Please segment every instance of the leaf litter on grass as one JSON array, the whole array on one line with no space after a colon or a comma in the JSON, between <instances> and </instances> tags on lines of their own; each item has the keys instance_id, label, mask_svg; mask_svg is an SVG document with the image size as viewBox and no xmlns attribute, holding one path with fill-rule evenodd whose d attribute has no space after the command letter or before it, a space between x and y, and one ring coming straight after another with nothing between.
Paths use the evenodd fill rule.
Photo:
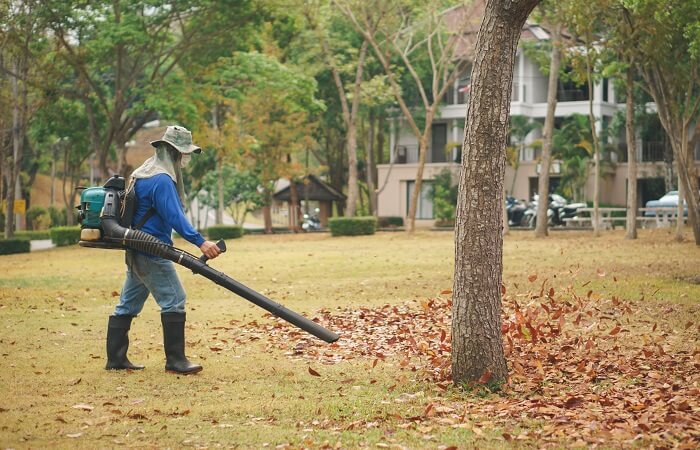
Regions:
<instances>
[{"instance_id":1,"label":"leaf litter on grass","mask_svg":"<svg viewBox=\"0 0 700 450\"><path fill-rule=\"evenodd\" d=\"M276 317L262 323L255 321L242 325L237 342L267 339L268 347L282 350L287 357L328 365L363 358L374 368L381 361L390 361L409 378L429 383L434 387L423 415L399 418L401 428L436 425L471 428L478 437L482 426L511 430L517 425L521 431L501 434L506 441L535 439L544 442L577 441L582 444L638 443L664 447L696 448L700 443L700 351L698 336L700 326L689 321L682 330L670 330L662 324L659 305L597 296L590 290L581 297L571 285L558 292L544 280L539 291L508 295L503 287L502 333L510 377L500 393L466 400L451 389L451 298L441 297L373 308L339 308L335 311L319 310L314 320L341 333L341 340L331 345L324 344ZM487 371L479 381L488 384L491 375ZM481 422L474 426L466 423L476 419ZM309 367L309 373L315 376L319 373ZM534 282L538 277L530 275L529 282Z\"/></svg>"}]
</instances>

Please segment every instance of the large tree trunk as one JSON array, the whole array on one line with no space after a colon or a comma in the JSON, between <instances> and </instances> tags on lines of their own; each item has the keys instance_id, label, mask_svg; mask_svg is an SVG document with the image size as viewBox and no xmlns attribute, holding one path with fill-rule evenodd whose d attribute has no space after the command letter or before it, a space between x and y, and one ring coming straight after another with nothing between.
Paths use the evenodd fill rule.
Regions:
<instances>
[{"instance_id":1,"label":"large tree trunk","mask_svg":"<svg viewBox=\"0 0 700 450\"><path fill-rule=\"evenodd\" d=\"M628 172L627 177L628 181L626 231L625 239L637 239L637 226L636 222L637 212L637 166L636 137L634 121L634 96L633 69L631 65L626 72L626 132L628 163Z\"/></svg>"},{"instance_id":2,"label":"large tree trunk","mask_svg":"<svg viewBox=\"0 0 700 450\"><path fill-rule=\"evenodd\" d=\"M539 0L489 0L486 5L484 17L477 39L476 54L472 74L472 85L467 114L467 128L463 148L455 233L455 265L452 331L452 377L456 384L488 380L496 385L507 380L507 369L501 334L501 304L503 235L502 237L503 191L505 164L505 149L515 55L523 23Z\"/></svg>"},{"instance_id":3,"label":"large tree trunk","mask_svg":"<svg viewBox=\"0 0 700 450\"><path fill-rule=\"evenodd\" d=\"M548 236L548 225L547 214L549 202L549 176L551 161L553 132L554 130L555 112L557 103L558 78L561 59L560 44L561 25L556 23L552 35L552 53L551 53L548 83L547 110L543 132L543 140L542 153L540 163L540 171L538 181L538 189L539 199L536 216L537 218L535 234L536 237L544 237Z\"/></svg>"}]
</instances>

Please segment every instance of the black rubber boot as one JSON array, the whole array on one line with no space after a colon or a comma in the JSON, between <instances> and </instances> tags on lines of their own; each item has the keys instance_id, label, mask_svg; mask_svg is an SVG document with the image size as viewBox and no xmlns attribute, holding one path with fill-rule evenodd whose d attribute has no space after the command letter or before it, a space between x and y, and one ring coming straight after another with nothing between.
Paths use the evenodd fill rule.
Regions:
<instances>
[{"instance_id":1,"label":"black rubber boot","mask_svg":"<svg viewBox=\"0 0 700 450\"><path fill-rule=\"evenodd\" d=\"M105 369L110 370L122 370L126 369L133 370L141 370L145 366L132 364L127 357L127 352L129 344L128 334L133 316L129 315L121 315L119 316L113 315L109 317L106 346L107 354L107 363Z\"/></svg>"},{"instance_id":2,"label":"black rubber boot","mask_svg":"<svg viewBox=\"0 0 700 450\"><path fill-rule=\"evenodd\" d=\"M184 328L186 317L185 313L162 313L161 316L164 338L164 348L166 356L166 361L165 370L182 374L193 374L202 370L202 366L191 363L185 356L185 343Z\"/></svg>"}]
</instances>

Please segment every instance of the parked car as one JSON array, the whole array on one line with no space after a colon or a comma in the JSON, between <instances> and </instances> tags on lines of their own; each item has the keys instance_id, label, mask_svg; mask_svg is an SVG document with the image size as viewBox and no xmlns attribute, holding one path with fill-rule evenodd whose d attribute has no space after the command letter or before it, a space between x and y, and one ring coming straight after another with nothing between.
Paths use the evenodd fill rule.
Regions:
<instances>
[{"instance_id":1,"label":"parked car","mask_svg":"<svg viewBox=\"0 0 700 450\"><path fill-rule=\"evenodd\" d=\"M678 191L674 190L668 192L660 198L656 200L647 201L645 207L648 208L677 208L679 199ZM644 216L651 217L657 216L655 211L645 211ZM684 200L685 210L685 215L687 215L687 206Z\"/></svg>"}]
</instances>

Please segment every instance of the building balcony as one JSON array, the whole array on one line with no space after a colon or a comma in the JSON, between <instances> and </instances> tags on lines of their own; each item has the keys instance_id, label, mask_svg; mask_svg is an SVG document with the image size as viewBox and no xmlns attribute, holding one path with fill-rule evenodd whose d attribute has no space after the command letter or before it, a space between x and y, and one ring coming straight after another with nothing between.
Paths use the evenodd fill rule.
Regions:
<instances>
[{"instance_id":1,"label":"building balcony","mask_svg":"<svg viewBox=\"0 0 700 450\"><path fill-rule=\"evenodd\" d=\"M406 144L404 145L398 145L396 152L392 161L396 164L418 164L419 160L419 148L418 144ZM426 164L452 164L456 162L454 160L458 157L454 153L446 155L439 154L434 154L433 149L429 148L426 157Z\"/></svg>"},{"instance_id":2,"label":"building balcony","mask_svg":"<svg viewBox=\"0 0 700 450\"><path fill-rule=\"evenodd\" d=\"M672 151L669 144L663 142L645 141L637 146L637 162L661 162L665 161L665 155L672 155ZM627 143L622 143L617 145L618 151L618 161L622 163L628 162Z\"/></svg>"}]
</instances>

